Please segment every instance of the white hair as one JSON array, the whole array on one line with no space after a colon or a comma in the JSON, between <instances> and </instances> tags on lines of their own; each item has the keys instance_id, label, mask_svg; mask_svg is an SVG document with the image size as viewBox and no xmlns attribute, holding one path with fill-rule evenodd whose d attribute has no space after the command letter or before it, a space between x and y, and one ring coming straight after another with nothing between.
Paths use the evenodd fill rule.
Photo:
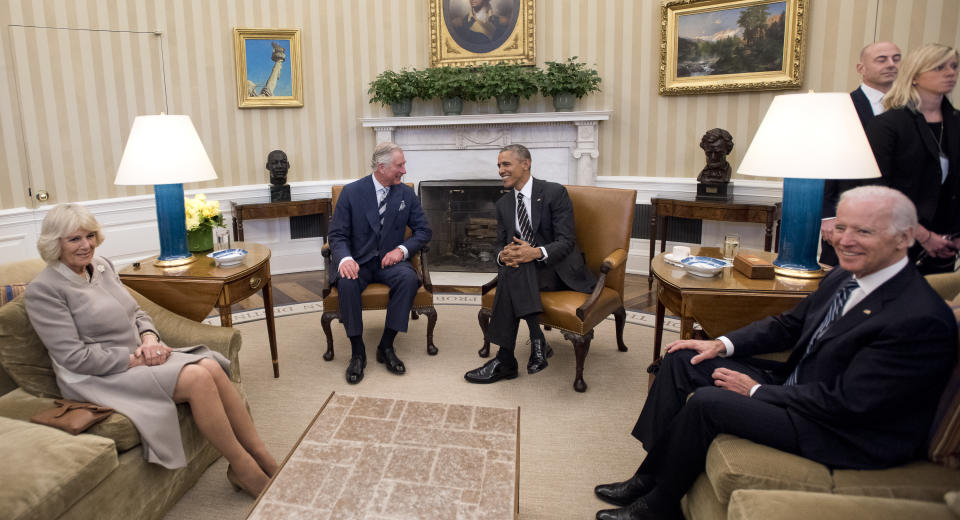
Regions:
<instances>
[{"instance_id":1,"label":"white hair","mask_svg":"<svg viewBox=\"0 0 960 520\"><path fill-rule=\"evenodd\" d=\"M884 186L876 185L868 185L851 189L841 194L838 205L846 200L861 200L872 201L881 200L886 202L891 211L890 232L895 233L905 232L912 228L916 228L918 224L917 213L914 203L904 194L898 190Z\"/></svg>"},{"instance_id":2,"label":"white hair","mask_svg":"<svg viewBox=\"0 0 960 520\"><path fill-rule=\"evenodd\" d=\"M390 164L394 152L399 150L402 151L402 148L394 143L390 142L382 142L377 145L372 155L371 168L375 171L379 164L386 166Z\"/></svg>"},{"instance_id":3,"label":"white hair","mask_svg":"<svg viewBox=\"0 0 960 520\"><path fill-rule=\"evenodd\" d=\"M49 264L53 263L59 260L62 253L60 239L80 229L96 233L96 245L99 246L105 240L99 224L95 218L86 207L78 204L60 204L55 207L47 214L42 223L40 236L37 241L37 248L41 258Z\"/></svg>"}]
</instances>

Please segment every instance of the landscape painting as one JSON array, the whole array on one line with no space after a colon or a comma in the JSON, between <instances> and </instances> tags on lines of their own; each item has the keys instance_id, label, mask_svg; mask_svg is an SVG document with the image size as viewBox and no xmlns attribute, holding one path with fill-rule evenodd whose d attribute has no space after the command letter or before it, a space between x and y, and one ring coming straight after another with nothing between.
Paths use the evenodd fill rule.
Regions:
<instances>
[{"instance_id":1,"label":"landscape painting","mask_svg":"<svg viewBox=\"0 0 960 520\"><path fill-rule=\"evenodd\" d=\"M662 7L663 17L661 55L661 94L679 94L747 90L768 90L786 88L799 88L802 66L804 0L728 0L673 0Z\"/></svg>"}]
</instances>

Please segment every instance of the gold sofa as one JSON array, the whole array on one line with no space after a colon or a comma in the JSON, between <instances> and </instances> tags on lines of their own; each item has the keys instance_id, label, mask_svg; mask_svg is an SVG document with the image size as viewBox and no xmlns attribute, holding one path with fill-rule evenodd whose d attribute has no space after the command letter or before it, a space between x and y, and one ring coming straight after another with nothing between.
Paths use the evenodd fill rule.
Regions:
<instances>
[{"instance_id":1,"label":"gold sofa","mask_svg":"<svg viewBox=\"0 0 960 520\"><path fill-rule=\"evenodd\" d=\"M0 458L0 517L13 520L68 518L72 519L119 518L155 519L162 517L220 455L201 435L192 419L187 405L178 406L182 436L188 463L183 469L171 470L145 462L137 431L125 416L116 414L82 434L73 436L57 429L29 422L29 417L41 409L52 407L52 395L58 392L46 352L26 318L22 300L21 296L0 307ZM231 362L231 378L241 392L238 356L241 343L240 333L233 329L209 326L188 320L162 308L131 290L140 305L153 319L161 337L172 347L203 344L224 354ZM45 265L41 260L0 265L0 285L30 281Z\"/></svg>"},{"instance_id":2,"label":"gold sofa","mask_svg":"<svg viewBox=\"0 0 960 520\"><path fill-rule=\"evenodd\" d=\"M683 500L684 515L689 520L817 519L822 520L857 518L883 519L904 518L957 519L944 503L945 492L960 489L960 471L926 460L917 460L901 466L880 470L863 470L831 469L819 463L727 434L721 434L712 442L707 455L705 471L700 475ZM960 274L952 273L944 275L931 275L926 278L937 292L947 300L952 300L960 291ZM951 428L960 428L960 424L953 424Z\"/></svg>"}]
</instances>

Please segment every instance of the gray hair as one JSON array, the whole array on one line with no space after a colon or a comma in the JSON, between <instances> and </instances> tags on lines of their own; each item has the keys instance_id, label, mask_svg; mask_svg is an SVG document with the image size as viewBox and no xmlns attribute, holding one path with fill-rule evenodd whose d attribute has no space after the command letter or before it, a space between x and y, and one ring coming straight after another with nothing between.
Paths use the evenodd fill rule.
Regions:
<instances>
[{"instance_id":1,"label":"gray hair","mask_svg":"<svg viewBox=\"0 0 960 520\"><path fill-rule=\"evenodd\" d=\"M515 154L522 160L531 160L531 156L529 150L524 146L520 144L510 144L501 148L500 153L509 151Z\"/></svg>"},{"instance_id":2,"label":"gray hair","mask_svg":"<svg viewBox=\"0 0 960 520\"><path fill-rule=\"evenodd\" d=\"M42 259L49 264L59 261L62 252L60 242L61 238L80 229L96 233L96 242L97 246L103 243L104 237L99 223L86 207L78 204L61 204L56 206L47 214L42 223L40 236L37 241L37 249Z\"/></svg>"},{"instance_id":3,"label":"gray hair","mask_svg":"<svg viewBox=\"0 0 960 520\"><path fill-rule=\"evenodd\" d=\"M914 203L904 194L898 190L884 186L876 185L868 185L855 188L842 193L839 200L840 204L846 200L867 200L874 201L878 200L885 201L891 212L890 232L894 234L917 228L918 222L917 213Z\"/></svg>"},{"instance_id":4,"label":"gray hair","mask_svg":"<svg viewBox=\"0 0 960 520\"><path fill-rule=\"evenodd\" d=\"M393 153L396 151L402 151L402 148L394 143L390 142L381 142L376 146L371 158L371 167L374 171L380 165L388 166L391 161Z\"/></svg>"}]
</instances>

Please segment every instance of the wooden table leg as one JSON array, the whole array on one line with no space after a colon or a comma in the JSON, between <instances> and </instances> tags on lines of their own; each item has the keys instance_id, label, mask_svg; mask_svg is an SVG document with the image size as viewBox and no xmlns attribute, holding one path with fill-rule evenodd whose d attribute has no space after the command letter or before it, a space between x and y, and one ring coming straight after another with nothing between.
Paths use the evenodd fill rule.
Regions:
<instances>
[{"instance_id":1,"label":"wooden table leg","mask_svg":"<svg viewBox=\"0 0 960 520\"><path fill-rule=\"evenodd\" d=\"M654 277L652 269L652 263L655 252L655 248L657 225L657 217L655 211L655 206L653 206L650 220L649 241L649 254L648 277L648 289L652 288Z\"/></svg>"},{"instance_id":2,"label":"wooden table leg","mask_svg":"<svg viewBox=\"0 0 960 520\"><path fill-rule=\"evenodd\" d=\"M772 251L773 223L768 221L765 226L765 238L764 251Z\"/></svg>"},{"instance_id":3,"label":"wooden table leg","mask_svg":"<svg viewBox=\"0 0 960 520\"><path fill-rule=\"evenodd\" d=\"M221 327L232 327L232 314L231 307L228 303L228 305L218 305L218 311L220 315L221 323Z\"/></svg>"},{"instance_id":4,"label":"wooden table leg","mask_svg":"<svg viewBox=\"0 0 960 520\"><path fill-rule=\"evenodd\" d=\"M269 343L273 368L274 377L279 378L278 353L275 329L274 310L272 299L272 282L268 278L262 290L267 326ZM269 266L266 271L269 272Z\"/></svg>"},{"instance_id":5,"label":"wooden table leg","mask_svg":"<svg viewBox=\"0 0 960 520\"><path fill-rule=\"evenodd\" d=\"M665 311L665 307L661 300L658 298L655 317L655 332L653 350L653 363L659 362L660 357L664 323Z\"/></svg>"}]
</instances>

